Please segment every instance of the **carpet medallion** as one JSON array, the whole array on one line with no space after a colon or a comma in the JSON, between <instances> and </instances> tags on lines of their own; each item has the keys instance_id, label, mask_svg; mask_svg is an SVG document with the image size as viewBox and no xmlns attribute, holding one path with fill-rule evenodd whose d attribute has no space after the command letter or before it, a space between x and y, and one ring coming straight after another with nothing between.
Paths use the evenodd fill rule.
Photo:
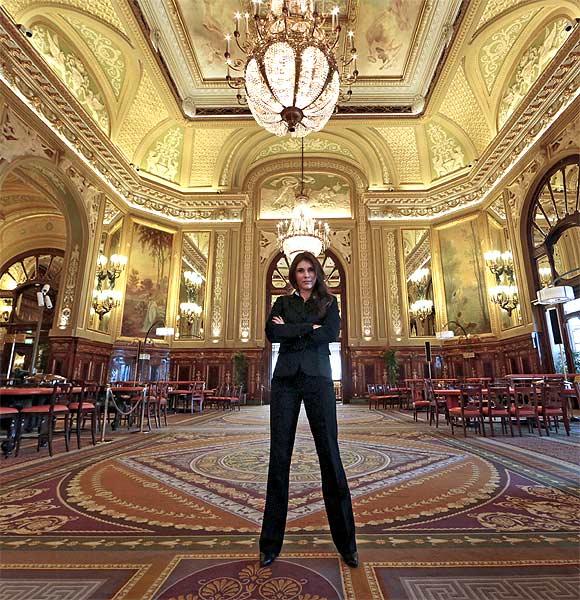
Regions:
<instances>
[{"instance_id":1,"label":"carpet medallion","mask_svg":"<svg viewBox=\"0 0 580 600\"><path fill-rule=\"evenodd\" d=\"M541 442L529 435L519 438L451 437L444 426L437 431L396 411L370 411L365 407L339 407L340 446L353 500L362 567L351 571L339 558L330 538L320 487L319 465L306 420L301 416L292 465L287 535L281 557L270 567L261 569L257 562L257 544L265 498L269 448L267 407L246 407L241 412L208 412L198 418L171 417L172 426L150 434L117 434L111 443L58 453L52 460L30 451L21 462L3 461L0 500L0 526L3 569L0 599L31 600L44 598L205 600L210 599L328 600L338 598L438 599L509 598L515 600L569 598L574 585L579 586L580 496L578 490L579 470L573 449L578 440L576 430L570 439L559 435Z\"/></svg>"}]
</instances>

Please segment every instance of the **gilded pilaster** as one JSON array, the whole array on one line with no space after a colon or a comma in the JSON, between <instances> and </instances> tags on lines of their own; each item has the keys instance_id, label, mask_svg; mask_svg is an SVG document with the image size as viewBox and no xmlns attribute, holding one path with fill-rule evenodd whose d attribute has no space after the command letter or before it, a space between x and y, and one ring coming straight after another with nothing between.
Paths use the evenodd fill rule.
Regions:
<instances>
[{"instance_id":1,"label":"gilded pilaster","mask_svg":"<svg viewBox=\"0 0 580 600\"><path fill-rule=\"evenodd\" d=\"M251 291L252 278L248 275L252 272L252 267L254 260L254 210L251 204L246 209L246 217L244 225L243 246L243 260L241 272L239 273L241 293L240 304L240 326L239 333L241 341L246 342L250 338L251 332L251 308L252 304Z\"/></svg>"},{"instance_id":2,"label":"gilded pilaster","mask_svg":"<svg viewBox=\"0 0 580 600\"><path fill-rule=\"evenodd\" d=\"M225 259L226 245L226 236L224 232L218 232L216 238L215 263L213 286L212 311L211 316L211 336L215 342L222 337L223 329L223 312L224 298L223 294L224 284Z\"/></svg>"},{"instance_id":3,"label":"gilded pilaster","mask_svg":"<svg viewBox=\"0 0 580 600\"><path fill-rule=\"evenodd\" d=\"M398 277L396 239L396 230L389 230L385 232L386 246L386 255L388 282L389 304L389 309L391 325L393 333L397 336L401 336L403 329L400 298L400 290Z\"/></svg>"}]
</instances>

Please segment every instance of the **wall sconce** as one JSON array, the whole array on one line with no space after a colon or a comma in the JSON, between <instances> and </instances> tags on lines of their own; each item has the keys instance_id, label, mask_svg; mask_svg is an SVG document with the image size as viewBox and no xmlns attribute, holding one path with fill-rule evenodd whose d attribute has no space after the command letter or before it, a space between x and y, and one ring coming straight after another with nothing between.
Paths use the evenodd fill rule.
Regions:
<instances>
[{"instance_id":1,"label":"wall sconce","mask_svg":"<svg viewBox=\"0 0 580 600\"><path fill-rule=\"evenodd\" d=\"M12 311L12 307L11 300L6 299L0 305L0 322L8 323Z\"/></svg>"},{"instance_id":2,"label":"wall sconce","mask_svg":"<svg viewBox=\"0 0 580 600\"><path fill-rule=\"evenodd\" d=\"M539 277L542 288L548 287L552 281L552 273L550 267L539 267L538 272Z\"/></svg>"},{"instance_id":3,"label":"wall sconce","mask_svg":"<svg viewBox=\"0 0 580 600\"><path fill-rule=\"evenodd\" d=\"M424 321L434 313L434 304L432 300L426 299L419 299L412 303L409 309L410 314L421 321Z\"/></svg>"},{"instance_id":4,"label":"wall sconce","mask_svg":"<svg viewBox=\"0 0 580 600\"><path fill-rule=\"evenodd\" d=\"M115 290L100 290L98 289L93 291L92 307L95 313L99 315L99 320L102 320L105 314L109 313L112 309L117 307L121 304L122 296L122 292Z\"/></svg>"},{"instance_id":5,"label":"wall sconce","mask_svg":"<svg viewBox=\"0 0 580 600\"><path fill-rule=\"evenodd\" d=\"M102 290L102 282L107 278L109 282L109 288L113 289L116 281L120 276L127 264L127 256L116 254L114 254L109 258L101 254L97 260L97 268L96 272L97 284L97 290Z\"/></svg>"},{"instance_id":6,"label":"wall sconce","mask_svg":"<svg viewBox=\"0 0 580 600\"><path fill-rule=\"evenodd\" d=\"M491 250L484 253L484 258L486 265L495 276L498 286L501 282L502 276L506 276L512 284L514 280L514 275L513 256L511 251L500 252L499 250Z\"/></svg>"},{"instance_id":7,"label":"wall sconce","mask_svg":"<svg viewBox=\"0 0 580 600\"><path fill-rule=\"evenodd\" d=\"M505 310L510 317L514 309L519 305L518 288L514 285L497 285L489 289L489 294L491 301L498 305L501 309Z\"/></svg>"},{"instance_id":8,"label":"wall sconce","mask_svg":"<svg viewBox=\"0 0 580 600\"><path fill-rule=\"evenodd\" d=\"M484 253L484 259L487 267L495 277L497 284L489 289L489 297L491 301L497 305L510 316L519 304L518 288L515 284L513 257L512 251L502 252L498 250L491 250Z\"/></svg>"}]
</instances>

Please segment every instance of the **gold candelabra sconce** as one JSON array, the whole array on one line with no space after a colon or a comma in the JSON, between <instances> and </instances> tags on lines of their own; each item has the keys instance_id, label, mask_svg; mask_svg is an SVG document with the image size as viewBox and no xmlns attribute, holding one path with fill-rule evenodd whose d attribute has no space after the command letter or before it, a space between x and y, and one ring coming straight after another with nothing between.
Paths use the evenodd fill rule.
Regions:
<instances>
[{"instance_id":1,"label":"gold candelabra sconce","mask_svg":"<svg viewBox=\"0 0 580 600\"><path fill-rule=\"evenodd\" d=\"M434 302L430 299L426 297L430 274L429 268L424 267L416 269L409 277L408 284L411 292L417 299L410 304L409 311L411 316L423 322L433 315L435 311Z\"/></svg>"},{"instance_id":2,"label":"gold candelabra sconce","mask_svg":"<svg viewBox=\"0 0 580 600\"><path fill-rule=\"evenodd\" d=\"M99 289L93 291L92 307L93 311L97 314L100 320L102 320L104 316L116 307L120 306L122 299L122 292L118 290L97 290Z\"/></svg>"},{"instance_id":3,"label":"gold candelabra sconce","mask_svg":"<svg viewBox=\"0 0 580 600\"><path fill-rule=\"evenodd\" d=\"M114 254L109 258L101 253L97 260L97 265L96 276L97 282L96 289L100 291L103 289L103 281L108 280L110 289L114 289L116 280L120 277L126 266L128 258L124 255Z\"/></svg>"},{"instance_id":4,"label":"gold candelabra sconce","mask_svg":"<svg viewBox=\"0 0 580 600\"><path fill-rule=\"evenodd\" d=\"M484 258L486 265L492 274L495 276L496 284L489 289L489 297L491 301L497 305L511 317L512 313L519 305L519 299L518 288L515 282L513 256L511 251L490 250L484 253Z\"/></svg>"},{"instance_id":5,"label":"gold candelabra sconce","mask_svg":"<svg viewBox=\"0 0 580 600\"><path fill-rule=\"evenodd\" d=\"M543 288L550 286L552 282L552 272L550 267L538 267L538 273L539 277L541 286Z\"/></svg>"}]
</instances>

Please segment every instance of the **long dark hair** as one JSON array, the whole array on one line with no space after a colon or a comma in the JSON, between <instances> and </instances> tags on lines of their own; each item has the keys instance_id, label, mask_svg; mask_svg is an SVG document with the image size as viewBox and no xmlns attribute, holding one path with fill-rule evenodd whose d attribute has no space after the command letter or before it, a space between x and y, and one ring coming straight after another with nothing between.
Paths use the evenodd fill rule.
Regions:
<instances>
[{"instance_id":1,"label":"long dark hair","mask_svg":"<svg viewBox=\"0 0 580 600\"><path fill-rule=\"evenodd\" d=\"M323 317L332 301L333 296L329 291L325 281L325 275L321 265L317 258L311 252L300 252L293 260L289 269L289 281L294 288L298 291L298 286L296 278L296 271L298 264L302 261L307 261L312 265L315 271L316 280L311 297L315 304L319 317Z\"/></svg>"}]
</instances>

